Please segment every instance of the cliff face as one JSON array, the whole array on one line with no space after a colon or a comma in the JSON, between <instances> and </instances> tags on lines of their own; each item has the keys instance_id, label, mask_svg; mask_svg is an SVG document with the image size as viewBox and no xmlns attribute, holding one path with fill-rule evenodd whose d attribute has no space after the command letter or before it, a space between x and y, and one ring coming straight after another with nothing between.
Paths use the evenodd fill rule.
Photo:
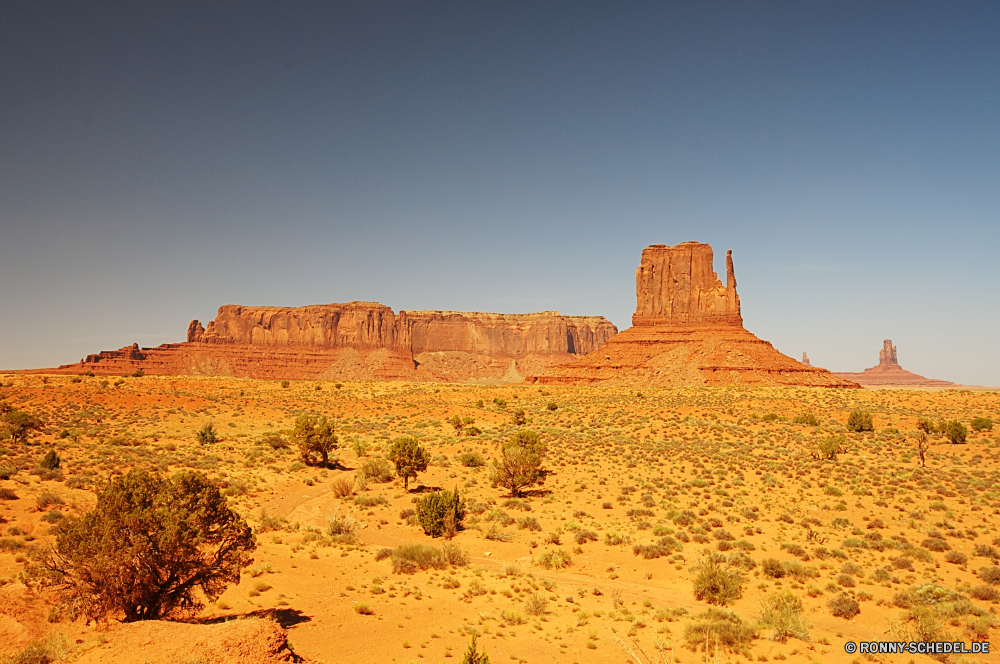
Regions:
<instances>
[{"instance_id":1,"label":"cliff face","mask_svg":"<svg viewBox=\"0 0 1000 664\"><path fill-rule=\"evenodd\" d=\"M727 280L724 287L713 270L713 253L710 245L687 241L677 246L653 245L644 249L636 275L637 304L632 327L608 340L604 346L575 362L554 367L528 380L539 384L607 384L625 386L734 385L785 385L831 387L859 387L855 383L835 377L829 371L798 362L778 352L769 342L759 339L743 328L731 250L726 254Z\"/></svg>"},{"instance_id":2,"label":"cliff face","mask_svg":"<svg viewBox=\"0 0 1000 664\"><path fill-rule=\"evenodd\" d=\"M188 332L188 342L216 344L235 344L270 347L385 349L408 351L414 353L453 351L519 357L531 354L585 354L598 348L618 330L603 317L582 317L562 316L553 311L530 314L467 313L448 311L401 311L397 317L389 307L377 303L351 302L346 304L316 305L297 308L255 308L227 305L220 307L216 319L203 329L199 321L191 321Z\"/></svg>"},{"instance_id":3,"label":"cliff face","mask_svg":"<svg viewBox=\"0 0 1000 664\"><path fill-rule=\"evenodd\" d=\"M187 342L140 349L138 345L88 356L78 364L66 365L52 371L70 373L90 370L104 375L130 373L140 369L151 375L215 375L272 379L411 380L459 382L521 382L525 373L539 373L555 364L564 363L601 347L618 330L603 317L560 316L558 312L523 314L466 313L447 311L400 311L398 315L383 304L356 301L343 304L318 305L294 308L223 305L215 318L205 326L195 319L188 325Z\"/></svg>"},{"instance_id":4,"label":"cliff face","mask_svg":"<svg viewBox=\"0 0 1000 664\"><path fill-rule=\"evenodd\" d=\"M727 281L724 287L714 271L714 257L711 245L694 242L686 242L676 246L651 245L642 252L640 265L636 272L637 305L632 325L691 324L717 324L743 326L731 252L727 251Z\"/></svg>"}]
</instances>

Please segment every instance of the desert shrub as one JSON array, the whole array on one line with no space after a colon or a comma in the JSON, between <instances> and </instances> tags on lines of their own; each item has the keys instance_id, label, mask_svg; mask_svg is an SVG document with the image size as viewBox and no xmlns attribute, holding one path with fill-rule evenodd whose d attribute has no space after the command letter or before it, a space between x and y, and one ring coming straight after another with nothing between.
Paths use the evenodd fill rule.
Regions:
<instances>
[{"instance_id":1,"label":"desert shrub","mask_svg":"<svg viewBox=\"0 0 1000 664\"><path fill-rule=\"evenodd\" d=\"M543 615L547 613L548 601L544 595L536 591L530 594L525 600L524 605L525 612L530 615L539 616Z\"/></svg>"},{"instance_id":2,"label":"desert shrub","mask_svg":"<svg viewBox=\"0 0 1000 664\"><path fill-rule=\"evenodd\" d=\"M833 598L827 603L832 615L846 619L851 619L860 613L860 606L858 602L845 593L841 593Z\"/></svg>"},{"instance_id":3,"label":"desert shrub","mask_svg":"<svg viewBox=\"0 0 1000 664\"><path fill-rule=\"evenodd\" d=\"M1000 585L1000 567L996 566L984 567L980 568L978 575L981 580L992 585Z\"/></svg>"},{"instance_id":4,"label":"desert shrub","mask_svg":"<svg viewBox=\"0 0 1000 664\"><path fill-rule=\"evenodd\" d=\"M547 403L546 408L550 412L554 411L558 409L558 405L554 402L551 401Z\"/></svg>"},{"instance_id":5,"label":"desert shrub","mask_svg":"<svg viewBox=\"0 0 1000 664\"><path fill-rule=\"evenodd\" d=\"M525 517L517 518L517 524L519 529L534 531L541 531L542 527L534 516L529 516Z\"/></svg>"},{"instance_id":6,"label":"desert shrub","mask_svg":"<svg viewBox=\"0 0 1000 664\"><path fill-rule=\"evenodd\" d=\"M939 552L947 551L951 548L947 541L941 538L935 537L931 537L921 541L921 546L930 551Z\"/></svg>"},{"instance_id":7,"label":"desert shrub","mask_svg":"<svg viewBox=\"0 0 1000 664\"><path fill-rule=\"evenodd\" d=\"M670 536L664 536L652 544L646 545L633 545L633 551L634 555L640 555L646 559L653 559L670 555L675 550L681 550L684 546L674 538Z\"/></svg>"},{"instance_id":8,"label":"desert shrub","mask_svg":"<svg viewBox=\"0 0 1000 664\"><path fill-rule=\"evenodd\" d=\"M476 638L476 634L474 631L471 636L471 640L468 648L464 655L460 664L489 664L489 658L485 651L479 652L477 648Z\"/></svg>"},{"instance_id":9,"label":"desert shrub","mask_svg":"<svg viewBox=\"0 0 1000 664\"><path fill-rule=\"evenodd\" d=\"M588 530L582 529L575 533L574 540L577 545L582 545L588 542L598 540L598 536L596 532Z\"/></svg>"},{"instance_id":10,"label":"desert shrub","mask_svg":"<svg viewBox=\"0 0 1000 664\"><path fill-rule=\"evenodd\" d=\"M368 604L363 602L359 602L354 605L354 611L360 615L374 615L374 610Z\"/></svg>"},{"instance_id":11,"label":"desert shrub","mask_svg":"<svg viewBox=\"0 0 1000 664\"><path fill-rule=\"evenodd\" d=\"M36 499L36 504L39 511L44 511L53 506L60 505L65 505L65 501L58 495L49 491L45 491L38 495Z\"/></svg>"},{"instance_id":12,"label":"desert shrub","mask_svg":"<svg viewBox=\"0 0 1000 664\"><path fill-rule=\"evenodd\" d=\"M12 552L21 550L25 548L24 542L11 538L0 538L0 551L7 552Z\"/></svg>"},{"instance_id":13,"label":"desert shrub","mask_svg":"<svg viewBox=\"0 0 1000 664\"><path fill-rule=\"evenodd\" d=\"M672 520L676 525L685 527L691 525L697 518L693 511L688 510L684 510L674 516Z\"/></svg>"},{"instance_id":14,"label":"desert shrub","mask_svg":"<svg viewBox=\"0 0 1000 664\"><path fill-rule=\"evenodd\" d=\"M694 594L696 599L723 606L742 596L742 573L737 569L728 565L726 557L720 554L706 552L695 567Z\"/></svg>"},{"instance_id":15,"label":"desert shrub","mask_svg":"<svg viewBox=\"0 0 1000 664\"><path fill-rule=\"evenodd\" d=\"M55 450L49 450L39 463L40 468L52 471L60 468L61 460Z\"/></svg>"},{"instance_id":16,"label":"desert shrub","mask_svg":"<svg viewBox=\"0 0 1000 664\"><path fill-rule=\"evenodd\" d=\"M1000 559L1000 552L988 545L980 544L975 544L973 547L973 556L982 557L987 557L992 559L995 561Z\"/></svg>"},{"instance_id":17,"label":"desert shrub","mask_svg":"<svg viewBox=\"0 0 1000 664\"><path fill-rule=\"evenodd\" d=\"M721 609L712 608L707 611L696 616L696 621L688 624L684 631L684 635L689 647L695 650L699 647L704 651L708 651L711 647L720 646L733 651L745 648L756 636L756 629L752 624L744 623L737 613Z\"/></svg>"},{"instance_id":18,"label":"desert shrub","mask_svg":"<svg viewBox=\"0 0 1000 664\"><path fill-rule=\"evenodd\" d=\"M302 413L296 420L292 434L292 438L299 448L303 464L310 466L318 466L324 468L329 466L330 453L337 448L338 440L332 425L325 416L316 416Z\"/></svg>"},{"instance_id":19,"label":"desert shrub","mask_svg":"<svg viewBox=\"0 0 1000 664\"><path fill-rule=\"evenodd\" d=\"M477 468L486 465L485 457L479 451L473 451L469 452L464 452L459 455L459 461L463 466L468 467Z\"/></svg>"},{"instance_id":20,"label":"desert shrub","mask_svg":"<svg viewBox=\"0 0 1000 664\"><path fill-rule=\"evenodd\" d=\"M18 498L17 494L11 489L7 487L0 487L0 500L17 500Z\"/></svg>"},{"instance_id":21,"label":"desert shrub","mask_svg":"<svg viewBox=\"0 0 1000 664\"><path fill-rule=\"evenodd\" d=\"M627 534L616 531L605 531L604 544L610 546L616 546L630 543L631 537Z\"/></svg>"},{"instance_id":22,"label":"desert shrub","mask_svg":"<svg viewBox=\"0 0 1000 664\"><path fill-rule=\"evenodd\" d=\"M829 436L817 443L817 448L822 458L829 460L836 460L837 454L842 452L846 443L844 436Z\"/></svg>"},{"instance_id":23,"label":"desert shrub","mask_svg":"<svg viewBox=\"0 0 1000 664\"><path fill-rule=\"evenodd\" d=\"M56 510L52 510L45 513L41 518L41 520L50 523L54 524L59 522L65 519L65 515L61 512Z\"/></svg>"},{"instance_id":24,"label":"desert shrub","mask_svg":"<svg viewBox=\"0 0 1000 664\"><path fill-rule=\"evenodd\" d=\"M969 557L965 554L957 551L952 550L947 552L944 556L944 561L954 564L963 565L967 563Z\"/></svg>"},{"instance_id":25,"label":"desert shrub","mask_svg":"<svg viewBox=\"0 0 1000 664\"><path fill-rule=\"evenodd\" d=\"M943 434L954 444L963 443L967 441L968 430L962 423L956 420L953 420L942 423Z\"/></svg>"},{"instance_id":26,"label":"desert shrub","mask_svg":"<svg viewBox=\"0 0 1000 664\"><path fill-rule=\"evenodd\" d=\"M991 431L993 427L993 422L992 418L986 417L976 417L971 422L971 427L974 432Z\"/></svg>"},{"instance_id":27,"label":"desert shrub","mask_svg":"<svg viewBox=\"0 0 1000 664\"><path fill-rule=\"evenodd\" d=\"M981 585L974 587L969 590L969 595L974 598L983 601L995 602L1000 600L1000 592L993 586L986 584L981 584Z\"/></svg>"},{"instance_id":28,"label":"desert shrub","mask_svg":"<svg viewBox=\"0 0 1000 664\"><path fill-rule=\"evenodd\" d=\"M377 483L386 483L391 481L393 469L392 465L387 459L380 457L373 457L365 459L358 472L364 476L369 481Z\"/></svg>"},{"instance_id":29,"label":"desert shrub","mask_svg":"<svg viewBox=\"0 0 1000 664\"><path fill-rule=\"evenodd\" d=\"M327 535L339 542L344 543L353 543L358 525L354 518L347 514L341 515L338 508L334 513L327 518L327 526L326 531Z\"/></svg>"},{"instance_id":30,"label":"desert shrub","mask_svg":"<svg viewBox=\"0 0 1000 664\"><path fill-rule=\"evenodd\" d=\"M8 480L18 472L16 468L12 468L8 466L0 466L0 480Z\"/></svg>"},{"instance_id":31,"label":"desert shrub","mask_svg":"<svg viewBox=\"0 0 1000 664\"><path fill-rule=\"evenodd\" d=\"M344 498L353 495L354 491L354 484L345 475L340 475L330 482L330 492L337 498Z\"/></svg>"},{"instance_id":32,"label":"desert shrub","mask_svg":"<svg viewBox=\"0 0 1000 664\"><path fill-rule=\"evenodd\" d=\"M208 423L196 432L195 437L198 442L202 444L213 444L218 442L218 433L213 423Z\"/></svg>"},{"instance_id":33,"label":"desert shrub","mask_svg":"<svg viewBox=\"0 0 1000 664\"><path fill-rule=\"evenodd\" d=\"M802 415L794 417L792 421L796 424L802 424L817 427L820 423L816 416L812 413L803 413Z\"/></svg>"},{"instance_id":34,"label":"desert shrub","mask_svg":"<svg viewBox=\"0 0 1000 664\"><path fill-rule=\"evenodd\" d=\"M873 417L870 412L862 411L852 411L848 417L847 426L848 431L855 432L870 432L874 431Z\"/></svg>"},{"instance_id":35,"label":"desert shrub","mask_svg":"<svg viewBox=\"0 0 1000 664\"><path fill-rule=\"evenodd\" d=\"M377 561L389 557L395 572L411 574L419 570L432 569L443 569L450 565L463 566L468 563L468 556L463 550L454 545L446 543L442 548L421 544L405 544L393 549L382 549L376 555Z\"/></svg>"},{"instance_id":36,"label":"desert shrub","mask_svg":"<svg viewBox=\"0 0 1000 664\"><path fill-rule=\"evenodd\" d=\"M388 454L388 459L395 464L397 474L404 482L404 490L408 492L408 483L410 479L415 479L418 473L426 471L430 458L426 450L415 438L408 436L402 436L393 441Z\"/></svg>"},{"instance_id":37,"label":"desert shrub","mask_svg":"<svg viewBox=\"0 0 1000 664\"><path fill-rule=\"evenodd\" d=\"M446 490L429 493L416 502L417 519L425 533L432 537L444 536L450 539L460 528L465 516L465 502L457 488L451 491Z\"/></svg>"},{"instance_id":38,"label":"desert shrub","mask_svg":"<svg viewBox=\"0 0 1000 664\"><path fill-rule=\"evenodd\" d=\"M526 414L524 409L516 409L512 414L512 421L515 426L522 426L526 424Z\"/></svg>"},{"instance_id":39,"label":"desert shrub","mask_svg":"<svg viewBox=\"0 0 1000 664\"><path fill-rule=\"evenodd\" d=\"M863 569L857 564L852 562L845 562L841 567L840 572L846 574L852 575L858 577L863 577L864 573Z\"/></svg>"},{"instance_id":40,"label":"desert shrub","mask_svg":"<svg viewBox=\"0 0 1000 664\"><path fill-rule=\"evenodd\" d=\"M758 624L772 630L771 639L775 641L783 642L792 637L807 641L809 637L808 629L810 625L802 616L802 602L790 591L768 595L761 600L761 617Z\"/></svg>"},{"instance_id":41,"label":"desert shrub","mask_svg":"<svg viewBox=\"0 0 1000 664\"><path fill-rule=\"evenodd\" d=\"M357 495L359 496L355 496L354 501L358 506L368 508L378 506L387 506L388 502L383 495L371 496Z\"/></svg>"},{"instance_id":42,"label":"desert shrub","mask_svg":"<svg viewBox=\"0 0 1000 664\"><path fill-rule=\"evenodd\" d=\"M836 583L841 586L847 588L851 588L855 587L856 583L854 577L849 574L841 573L836 576Z\"/></svg>"},{"instance_id":43,"label":"desert shrub","mask_svg":"<svg viewBox=\"0 0 1000 664\"><path fill-rule=\"evenodd\" d=\"M217 487L203 474L186 471L167 478L135 469L98 487L96 508L82 517L66 519L58 535L54 551L38 553L27 574L33 585L54 586L62 591L66 607L91 619L118 617L128 621L162 618L196 611L203 606L202 597L214 602L229 583L236 583L256 546L251 529L239 515L230 509Z\"/></svg>"},{"instance_id":44,"label":"desert shrub","mask_svg":"<svg viewBox=\"0 0 1000 664\"><path fill-rule=\"evenodd\" d=\"M562 549L558 549L554 551L546 551L542 553L537 557L536 561L538 565L545 569L562 569L570 566L572 561L570 555Z\"/></svg>"},{"instance_id":45,"label":"desert shrub","mask_svg":"<svg viewBox=\"0 0 1000 664\"><path fill-rule=\"evenodd\" d=\"M64 659L69 651L66 639L62 634L53 634L44 639L33 641L21 650L2 659L3 664L50 664Z\"/></svg>"},{"instance_id":46,"label":"desert shrub","mask_svg":"<svg viewBox=\"0 0 1000 664\"><path fill-rule=\"evenodd\" d=\"M534 431L522 430L501 445L499 457L493 460L490 477L491 482L509 490L512 497L519 497L523 489L544 482L545 473L541 467L547 448Z\"/></svg>"},{"instance_id":47,"label":"desert shrub","mask_svg":"<svg viewBox=\"0 0 1000 664\"><path fill-rule=\"evenodd\" d=\"M6 410L0 410L0 439L8 438L15 443L22 443L27 441L31 432L41 430L43 426L43 422L38 418L23 412L9 408Z\"/></svg>"},{"instance_id":48,"label":"desert shrub","mask_svg":"<svg viewBox=\"0 0 1000 664\"><path fill-rule=\"evenodd\" d=\"M286 438L280 434L275 432L268 432L263 434L260 440L260 444L268 446L275 450L287 448L289 444Z\"/></svg>"},{"instance_id":49,"label":"desert shrub","mask_svg":"<svg viewBox=\"0 0 1000 664\"><path fill-rule=\"evenodd\" d=\"M781 419L776 413L768 413L761 417L762 422L775 422Z\"/></svg>"}]
</instances>

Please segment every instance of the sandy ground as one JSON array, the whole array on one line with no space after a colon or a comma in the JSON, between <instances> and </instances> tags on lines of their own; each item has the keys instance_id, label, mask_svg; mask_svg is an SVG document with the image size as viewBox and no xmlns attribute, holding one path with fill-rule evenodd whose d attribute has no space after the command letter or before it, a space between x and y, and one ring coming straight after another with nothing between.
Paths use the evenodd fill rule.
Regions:
<instances>
[{"instance_id":1,"label":"sandy ground","mask_svg":"<svg viewBox=\"0 0 1000 664\"><path fill-rule=\"evenodd\" d=\"M474 632L493 662L684 662L725 661L852 662L871 658L845 652L846 641L895 640L916 625L898 599L908 589L935 584L971 600L963 609L935 615L941 640L988 641L997 630L996 601L978 575L998 556L1000 430L973 432L962 446L936 435L922 470L913 442L918 419L1000 418L1000 396L997 392L743 388L642 389L308 382L149 377L113 379L59 376L0 376L7 404L43 418L47 426L24 445L0 440L0 466L16 471L0 484L18 497L0 501L0 655L52 634L65 635L69 661L234 662L258 645L219 647L261 639L267 657L284 657L272 627L284 628L293 653L315 662L458 662ZM90 509L93 482L134 466L166 472L188 468L208 473L230 497L231 505L256 528L258 545L253 566L192 624L102 626L47 621L52 597L30 593L18 581L27 548L49 545L55 522ZM706 619L707 603L694 599L694 567L707 549L726 555L743 576L742 597L726 607L750 627L761 615L762 599L788 590L801 600L809 637L774 641L767 627L737 646L704 649L689 638ZM468 553L468 565L398 575L376 552L406 543L441 545L404 516L416 498L431 489L461 488L469 507L463 530L452 541ZM489 482L489 461L520 427L535 430L549 446L546 482L520 501ZM406 493L400 480L372 483L338 499L332 489L341 477L354 486L358 467L403 434L417 437L434 458ZM340 447L335 469L303 467L294 446L277 450L260 443L263 433L289 431L296 416L307 411L336 418ZM337 543L325 531L332 514L352 516L357 525L355 544ZM32 470L52 447L62 457L62 478L43 480ZM632 549L670 535L682 548L648 560ZM860 614L848 620L832 615L828 602L843 593L859 601ZM873 413L875 433L847 433L844 425L854 409ZM819 458L818 441L844 435L843 450L834 461ZM462 437L446 421L454 415L472 418L482 434ZM199 445L193 433L211 421L223 439L214 445ZM777 579L763 572L765 559L783 562L790 572ZM570 562L562 569L546 568L546 552L562 552ZM931 661L924 655L876 655L875 661ZM480 451L488 465L469 468L458 456ZM166 643L199 643L183 661ZM950 661L1000 661L993 653ZM817 417L817 427L792 421L805 413ZM257 621L236 628L224 621L249 616ZM529 421L517 428L512 414L521 408ZM532 615L529 598L546 606Z\"/></svg>"}]
</instances>

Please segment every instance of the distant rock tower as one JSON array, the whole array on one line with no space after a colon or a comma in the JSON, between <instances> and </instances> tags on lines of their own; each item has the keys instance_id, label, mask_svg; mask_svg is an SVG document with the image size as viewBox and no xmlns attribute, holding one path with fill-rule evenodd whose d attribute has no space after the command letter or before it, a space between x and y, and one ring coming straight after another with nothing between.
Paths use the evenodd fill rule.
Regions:
<instances>
[{"instance_id":1,"label":"distant rock tower","mask_svg":"<svg viewBox=\"0 0 1000 664\"><path fill-rule=\"evenodd\" d=\"M883 348L879 353L880 360L879 363L882 366L898 365L897 354L897 350L890 340L886 339L883 343Z\"/></svg>"},{"instance_id":2,"label":"distant rock tower","mask_svg":"<svg viewBox=\"0 0 1000 664\"><path fill-rule=\"evenodd\" d=\"M806 352L803 352L802 357L801 363L806 366L812 366L810 362Z\"/></svg>"}]
</instances>

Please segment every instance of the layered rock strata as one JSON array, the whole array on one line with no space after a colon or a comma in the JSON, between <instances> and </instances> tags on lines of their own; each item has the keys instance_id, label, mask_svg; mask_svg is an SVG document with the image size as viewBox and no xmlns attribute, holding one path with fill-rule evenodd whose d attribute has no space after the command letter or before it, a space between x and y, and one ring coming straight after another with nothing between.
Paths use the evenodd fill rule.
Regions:
<instances>
[{"instance_id":1,"label":"layered rock strata","mask_svg":"<svg viewBox=\"0 0 1000 664\"><path fill-rule=\"evenodd\" d=\"M713 252L708 244L686 242L677 246L653 245L644 250L636 276L637 305L632 327L611 338L603 347L572 363L554 367L529 379L538 384L570 385L603 384L621 386L750 385L838 387L859 387L856 383L838 378L826 370L801 363L778 352L769 342L759 339L743 328L731 251L727 252L727 279L724 287L713 270Z\"/></svg>"},{"instance_id":2,"label":"layered rock strata","mask_svg":"<svg viewBox=\"0 0 1000 664\"><path fill-rule=\"evenodd\" d=\"M352 302L344 304L318 305L294 308L221 306L215 319L204 326L196 319L188 325L187 342L143 349L137 345L87 356L81 362L46 371L69 373L92 371L96 374L118 375L139 370L151 375L212 375L271 379L420 380L459 382L522 382L524 374L541 372L553 364L567 362L601 347L618 330L603 317L563 316L551 311L532 314L465 313L449 311L400 311L398 315L385 305L368 302Z\"/></svg>"},{"instance_id":3,"label":"layered rock strata","mask_svg":"<svg viewBox=\"0 0 1000 664\"><path fill-rule=\"evenodd\" d=\"M929 379L906 370L901 367L898 362L897 350L890 340L886 339L883 343L883 347L879 352L879 364L860 373L840 372L834 372L837 377L856 382L866 387L879 388L944 388L957 387L955 383L941 380Z\"/></svg>"}]
</instances>

